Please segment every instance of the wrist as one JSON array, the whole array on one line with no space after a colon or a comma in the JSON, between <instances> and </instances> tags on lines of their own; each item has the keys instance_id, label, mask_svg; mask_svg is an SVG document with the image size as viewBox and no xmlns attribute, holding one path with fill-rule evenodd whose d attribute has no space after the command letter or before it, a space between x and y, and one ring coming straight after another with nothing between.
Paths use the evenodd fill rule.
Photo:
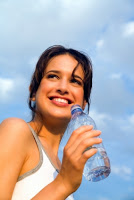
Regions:
<instances>
[{"instance_id":1,"label":"wrist","mask_svg":"<svg viewBox=\"0 0 134 200\"><path fill-rule=\"evenodd\" d=\"M59 173L54 181L54 183L56 187L55 187L58 194L61 194L61 198L62 196L64 200L72 193L73 193L72 188L67 187L67 186L64 182L64 180Z\"/></svg>"},{"instance_id":2,"label":"wrist","mask_svg":"<svg viewBox=\"0 0 134 200\"><path fill-rule=\"evenodd\" d=\"M57 178L49 184L39 192L36 196L31 199L34 200L49 200L47 199L52 200L65 200L70 194L69 195L67 188L66 190L66 186L65 188L63 183L62 185L62 180L61 182L59 177L55 177Z\"/></svg>"}]
</instances>

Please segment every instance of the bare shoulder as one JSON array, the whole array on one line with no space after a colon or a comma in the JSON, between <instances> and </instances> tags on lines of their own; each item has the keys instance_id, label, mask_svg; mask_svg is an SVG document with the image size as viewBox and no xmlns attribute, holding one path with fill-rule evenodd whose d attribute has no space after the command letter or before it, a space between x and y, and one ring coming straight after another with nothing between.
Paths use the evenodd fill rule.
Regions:
<instances>
[{"instance_id":1,"label":"bare shoulder","mask_svg":"<svg viewBox=\"0 0 134 200\"><path fill-rule=\"evenodd\" d=\"M27 124L23 119L15 118L8 118L4 120L3 121L0 125L0 145L5 145L12 148L13 149L14 147L23 150L24 147L26 151L26 147L25 144L29 145L28 144L31 138L31 134L29 128Z\"/></svg>"},{"instance_id":2,"label":"bare shoulder","mask_svg":"<svg viewBox=\"0 0 134 200\"><path fill-rule=\"evenodd\" d=\"M4 120L3 120L0 125L0 129L1 128L5 127L3 128L10 128L8 127L13 128L15 127L18 128L26 127L27 126L26 122L22 119L18 118L8 118Z\"/></svg>"},{"instance_id":3,"label":"bare shoulder","mask_svg":"<svg viewBox=\"0 0 134 200\"><path fill-rule=\"evenodd\" d=\"M18 137L21 133L21 137L25 136L25 137L27 136L26 132L29 132L29 129L27 124L23 119L17 118L8 118L4 120L3 120L1 124L0 125L0 135L3 134L6 136L12 134L12 136L16 136L17 133Z\"/></svg>"}]
</instances>

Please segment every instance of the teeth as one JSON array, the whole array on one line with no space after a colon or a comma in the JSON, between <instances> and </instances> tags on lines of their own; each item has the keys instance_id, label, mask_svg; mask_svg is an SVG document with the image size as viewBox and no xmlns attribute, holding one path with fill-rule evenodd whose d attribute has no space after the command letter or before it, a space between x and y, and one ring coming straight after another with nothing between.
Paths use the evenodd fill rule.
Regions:
<instances>
[{"instance_id":1,"label":"teeth","mask_svg":"<svg viewBox=\"0 0 134 200\"><path fill-rule=\"evenodd\" d=\"M53 100L63 103L68 103L68 101L64 99L58 98L54 98Z\"/></svg>"}]
</instances>

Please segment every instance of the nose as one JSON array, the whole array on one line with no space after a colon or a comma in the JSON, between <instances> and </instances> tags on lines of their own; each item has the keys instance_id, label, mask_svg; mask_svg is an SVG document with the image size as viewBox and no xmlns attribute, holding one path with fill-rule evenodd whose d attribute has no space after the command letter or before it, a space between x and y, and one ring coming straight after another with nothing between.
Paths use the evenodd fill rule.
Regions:
<instances>
[{"instance_id":1,"label":"nose","mask_svg":"<svg viewBox=\"0 0 134 200\"><path fill-rule=\"evenodd\" d=\"M56 89L59 94L64 95L69 93L69 86L67 80L62 80L58 82L57 89Z\"/></svg>"}]
</instances>

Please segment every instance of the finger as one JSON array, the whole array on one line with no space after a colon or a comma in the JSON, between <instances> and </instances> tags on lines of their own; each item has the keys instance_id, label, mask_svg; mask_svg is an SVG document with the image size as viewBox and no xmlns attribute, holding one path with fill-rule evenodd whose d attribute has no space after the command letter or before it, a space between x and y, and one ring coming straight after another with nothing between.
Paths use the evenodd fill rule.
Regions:
<instances>
[{"instance_id":1,"label":"finger","mask_svg":"<svg viewBox=\"0 0 134 200\"><path fill-rule=\"evenodd\" d=\"M88 159L89 159L95 154L96 154L98 150L96 149L98 148L92 148L89 150L84 152L80 158L79 161L80 164L81 162L84 166Z\"/></svg>"},{"instance_id":2,"label":"finger","mask_svg":"<svg viewBox=\"0 0 134 200\"><path fill-rule=\"evenodd\" d=\"M92 152L91 150L94 150L94 148L91 148L88 150L87 151L88 147L90 147L96 144L100 144L102 141L102 139L100 138L90 138L82 141L81 142L77 147L74 152L74 155L77 156L75 157L79 159L82 155L86 153L86 150L87 152L91 151Z\"/></svg>"},{"instance_id":3,"label":"finger","mask_svg":"<svg viewBox=\"0 0 134 200\"><path fill-rule=\"evenodd\" d=\"M83 126L82 126L77 129L73 131L67 143L68 147L73 144L80 135L83 135L83 133L91 131L93 128L93 126L91 125L89 126L85 125Z\"/></svg>"},{"instance_id":4,"label":"finger","mask_svg":"<svg viewBox=\"0 0 134 200\"><path fill-rule=\"evenodd\" d=\"M91 138L98 137L101 133L101 131L97 130L90 130L92 131L82 132L76 135L78 136L76 136L74 141L74 138L70 138L69 142L67 143L66 148L70 148L72 146L73 149L75 150L80 143L85 140Z\"/></svg>"}]
</instances>

